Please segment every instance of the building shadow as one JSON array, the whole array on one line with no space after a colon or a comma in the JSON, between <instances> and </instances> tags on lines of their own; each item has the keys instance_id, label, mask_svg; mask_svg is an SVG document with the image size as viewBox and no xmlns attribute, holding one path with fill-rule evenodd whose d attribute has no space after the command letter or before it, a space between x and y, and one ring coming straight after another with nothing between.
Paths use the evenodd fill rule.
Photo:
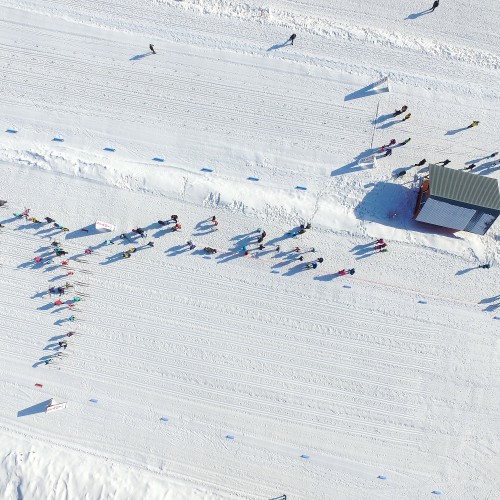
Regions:
<instances>
[{"instance_id":1,"label":"building shadow","mask_svg":"<svg viewBox=\"0 0 500 500\"><path fill-rule=\"evenodd\" d=\"M464 239L455 235L456 230L418 222L413 219L413 215L418 193L398 183L381 181L374 184L372 188L354 209L354 214L358 220L375 222L382 225L427 234L435 234L461 240Z\"/></svg>"}]
</instances>

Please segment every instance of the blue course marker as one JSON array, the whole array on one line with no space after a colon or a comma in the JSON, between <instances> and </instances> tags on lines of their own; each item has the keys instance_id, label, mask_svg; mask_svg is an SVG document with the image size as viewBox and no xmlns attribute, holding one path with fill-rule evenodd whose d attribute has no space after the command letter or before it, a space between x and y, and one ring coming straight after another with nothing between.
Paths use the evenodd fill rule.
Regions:
<instances>
[{"instance_id":1,"label":"blue course marker","mask_svg":"<svg viewBox=\"0 0 500 500\"><path fill-rule=\"evenodd\" d=\"M234 440L235 438L235 436L233 435L226 435L226 438L230 440Z\"/></svg>"},{"instance_id":2,"label":"blue course marker","mask_svg":"<svg viewBox=\"0 0 500 500\"><path fill-rule=\"evenodd\" d=\"M440 495L443 493L439 490L435 490L431 492L433 493L431 494Z\"/></svg>"},{"instance_id":3,"label":"blue course marker","mask_svg":"<svg viewBox=\"0 0 500 500\"><path fill-rule=\"evenodd\" d=\"M52 142L64 142L64 139L55 137L55 138L52 139Z\"/></svg>"},{"instance_id":4,"label":"blue course marker","mask_svg":"<svg viewBox=\"0 0 500 500\"><path fill-rule=\"evenodd\" d=\"M307 189L307 187L301 186L296 186L295 190L296 189L306 191Z\"/></svg>"},{"instance_id":5,"label":"blue course marker","mask_svg":"<svg viewBox=\"0 0 500 500\"><path fill-rule=\"evenodd\" d=\"M419 300L418 303L421 304L427 304L427 301L423 300Z\"/></svg>"},{"instance_id":6,"label":"blue course marker","mask_svg":"<svg viewBox=\"0 0 500 500\"><path fill-rule=\"evenodd\" d=\"M309 459L310 457L310 456L306 454L302 454L300 457L304 459Z\"/></svg>"},{"instance_id":7,"label":"blue course marker","mask_svg":"<svg viewBox=\"0 0 500 500\"><path fill-rule=\"evenodd\" d=\"M113 148L107 147L102 150L110 152L115 152L115 149Z\"/></svg>"},{"instance_id":8,"label":"blue course marker","mask_svg":"<svg viewBox=\"0 0 500 500\"><path fill-rule=\"evenodd\" d=\"M89 401L93 403L97 403L99 401L96 399L90 399Z\"/></svg>"},{"instance_id":9,"label":"blue course marker","mask_svg":"<svg viewBox=\"0 0 500 500\"><path fill-rule=\"evenodd\" d=\"M202 168L201 171L206 172L213 172L213 170L209 168Z\"/></svg>"},{"instance_id":10,"label":"blue course marker","mask_svg":"<svg viewBox=\"0 0 500 500\"><path fill-rule=\"evenodd\" d=\"M164 159L163 158L155 157L151 160L159 162L164 162Z\"/></svg>"},{"instance_id":11,"label":"blue course marker","mask_svg":"<svg viewBox=\"0 0 500 500\"><path fill-rule=\"evenodd\" d=\"M387 478L387 477L383 475L380 475L376 477L379 479L384 480L388 479Z\"/></svg>"},{"instance_id":12,"label":"blue course marker","mask_svg":"<svg viewBox=\"0 0 500 500\"><path fill-rule=\"evenodd\" d=\"M170 420L166 417L162 417L161 416L160 421L167 422Z\"/></svg>"},{"instance_id":13,"label":"blue course marker","mask_svg":"<svg viewBox=\"0 0 500 500\"><path fill-rule=\"evenodd\" d=\"M8 129L4 132L14 134L18 132L16 131L18 130Z\"/></svg>"},{"instance_id":14,"label":"blue course marker","mask_svg":"<svg viewBox=\"0 0 500 500\"><path fill-rule=\"evenodd\" d=\"M247 180L254 181L259 181L259 178L253 177L248 177Z\"/></svg>"}]
</instances>

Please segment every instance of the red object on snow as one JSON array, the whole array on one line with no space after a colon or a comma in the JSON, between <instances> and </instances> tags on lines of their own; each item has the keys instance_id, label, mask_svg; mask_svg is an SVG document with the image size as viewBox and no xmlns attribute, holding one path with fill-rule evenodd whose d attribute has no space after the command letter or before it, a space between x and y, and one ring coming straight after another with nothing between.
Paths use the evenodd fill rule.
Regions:
<instances>
[{"instance_id":1,"label":"red object on snow","mask_svg":"<svg viewBox=\"0 0 500 500\"><path fill-rule=\"evenodd\" d=\"M35 386L41 388L43 387L43 384L37 383L36 382Z\"/></svg>"},{"instance_id":2,"label":"red object on snow","mask_svg":"<svg viewBox=\"0 0 500 500\"><path fill-rule=\"evenodd\" d=\"M56 302L55 300L55 305L62 305L62 302L59 298Z\"/></svg>"},{"instance_id":3,"label":"red object on snow","mask_svg":"<svg viewBox=\"0 0 500 500\"><path fill-rule=\"evenodd\" d=\"M67 261L63 261L62 260L61 265L65 266L69 264L69 262Z\"/></svg>"},{"instance_id":4,"label":"red object on snow","mask_svg":"<svg viewBox=\"0 0 500 500\"><path fill-rule=\"evenodd\" d=\"M337 273L340 275L346 275L347 273L348 272L344 269L340 271Z\"/></svg>"}]
</instances>

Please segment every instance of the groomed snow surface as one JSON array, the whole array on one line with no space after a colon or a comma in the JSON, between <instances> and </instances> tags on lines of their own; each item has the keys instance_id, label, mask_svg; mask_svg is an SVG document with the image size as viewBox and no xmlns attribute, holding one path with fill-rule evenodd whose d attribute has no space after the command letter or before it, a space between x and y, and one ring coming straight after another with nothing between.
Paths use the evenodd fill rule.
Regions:
<instances>
[{"instance_id":1,"label":"groomed snow surface","mask_svg":"<svg viewBox=\"0 0 500 500\"><path fill-rule=\"evenodd\" d=\"M8 499L272 499L423 499L440 494L449 499L499 499L499 426L500 226L497 220L485 237L418 224L411 220L417 192L426 168L412 164L450 159L452 169L477 164L469 174L500 178L500 167L490 155L499 149L500 4L496 0L443 2L430 14L431 1L275 0L260 3L235 0L77 0L0 0L0 198L10 202L0 210L0 333L0 497ZM398 143L412 138L371 169L360 169L358 162L395 138ZM27 208L35 219L53 218L69 231L14 216ZM59 307L47 288L72 283ZM364 88L389 75L390 92L371 92ZM156 223L178 213L182 228L176 232ZM52 255L53 238L67 251L68 267ZM403 123L390 114L405 103L413 116ZM96 219L116 225L114 233L95 232ZM313 228L293 238L287 232L308 221ZM49 402L68 402L64 409L45 414ZM388 242L388 253L373 251L377 237ZM321 256L325 261L312 271L303 267ZM145 240L130 231L139 225L147 231ZM338 276L339 269L355 267L354 276ZM268 232L261 251L256 242L261 230ZM137 246L130 259L122 259L122 252ZM59 351L62 355L46 366L45 360ZM292 33L298 34L293 46L285 42ZM206 245L219 250L206 255ZM464 129L475 119L479 127Z\"/></svg>"}]
</instances>

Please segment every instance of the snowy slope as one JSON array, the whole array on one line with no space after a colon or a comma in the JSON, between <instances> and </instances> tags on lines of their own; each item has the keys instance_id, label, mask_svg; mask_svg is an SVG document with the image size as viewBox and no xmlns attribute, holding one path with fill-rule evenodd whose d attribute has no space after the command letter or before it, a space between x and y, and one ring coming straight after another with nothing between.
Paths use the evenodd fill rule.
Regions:
<instances>
[{"instance_id":1,"label":"snowy slope","mask_svg":"<svg viewBox=\"0 0 500 500\"><path fill-rule=\"evenodd\" d=\"M439 490L453 498L498 498L498 386L499 222L483 237L418 225L410 219L422 169L410 166L424 158L431 162L450 158L455 169L481 158L472 174L500 178L500 168L486 157L498 149L499 88L494 83L500 63L497 1L472 10L468 1L445 5L426 15L424 2L341 2L280 0L261 3L207 0L107 1L1 0L0 45L2 127L0 150L0 199L9 199L9 208L1 208L0 269L4 291L0 295L2 495L7 498L274 498L423 498ZM64 358L48 366L42 363L69 329L67 306L56 307L46 289L67 280L59 260L40 267L32 258L50 254L50 238L55 236L69 253L76 293L83 297ZM356 162L393 138L413 140L370 170L359 170ZM145 241L102 243L137 226L145 227L156 247L141 249L127 261L120 253ZM11 216L26 207L39 219L49 215L71 229L67 234ZM392 92L349 99L353 93L389 74ZM317 250L303 255L306 262L325 257L318 269L305 272L294 247ZM155 222L177 212L183 229L173 234ZM118 226L111 236L94 233L91 226L100 217ZM408 122L395 122L388 115L405 103L413 114ZM49 399L69 402L66 410L46 415L41 411ZM290 238L287 231L310 220L314 228L299 238ZM389 242L389 254L376 254L371 243L378 236ZM257 228L267 230L266 250L256 251ZM357 269L349 279L335 274L345 266ZM397 182L391 175L404 167L409 173ZM477 118L480 127L455 133ZM211 258L201 250L208 245L219 249ZM208 221L215 213L220 222L216 232ZM284 43L293 31L298 35L293 47ZM189 238L198 246L192 252L184 245ZM248 257L241 254L245 243L253 249ZM494 266L487 271L476 267L487 261ZM89 245L96 249L90 257L82 253ZM147 53L151 42L159 54Z\"/></svg>"}]
</instances>

